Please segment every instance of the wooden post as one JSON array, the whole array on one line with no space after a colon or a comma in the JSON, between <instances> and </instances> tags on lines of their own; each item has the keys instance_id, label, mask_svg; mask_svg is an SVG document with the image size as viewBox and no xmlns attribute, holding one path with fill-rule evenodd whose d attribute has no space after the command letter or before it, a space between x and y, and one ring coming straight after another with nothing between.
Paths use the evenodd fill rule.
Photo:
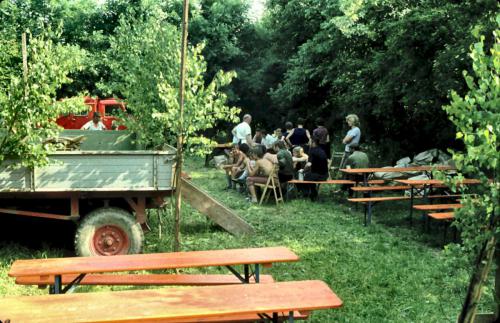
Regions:
<instances>
[{"instance_id":1,"label":"wooden post","mask_svg":"<svg viewBox=\"0 0 500 323\"><path fill-rule=\"evenodd\" d=\"M185 140L184 135L184 120L183 116L184 112L184 98L185 82L186 60L188 29L188 20L189 0L183 0L182 36L181 47L180 85L179 94L179 122L178 127L176 163L175 182L175 213L174 236L174 251L180 251L180 218L181 212L182 192L181 187L182 183L181 179L183 160L183 145Z\"/></svg>"}]
</instances>

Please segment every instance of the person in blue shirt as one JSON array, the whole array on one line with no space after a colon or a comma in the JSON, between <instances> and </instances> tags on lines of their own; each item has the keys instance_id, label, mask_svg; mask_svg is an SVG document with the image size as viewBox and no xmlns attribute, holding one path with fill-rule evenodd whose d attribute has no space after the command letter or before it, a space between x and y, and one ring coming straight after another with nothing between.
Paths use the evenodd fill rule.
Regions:
<instances>
[{"instance_id":1,"label":"person in blue shirt","mask_svg":"<svg viewBox=\"0 0 500 323\"><path fill-rule=\"evenodd\" d=\"M361 131L359 128L359 120L358 116L354 114L351 114L346 117L346 121L350 129L349 130L346 135L342 141L343 144L345 144L344 154L341 165L341 168L345 168L345 164L348 158L352 152L351 145L359 145L360 140L361 136Z\"/></svg>"}]
</instances>

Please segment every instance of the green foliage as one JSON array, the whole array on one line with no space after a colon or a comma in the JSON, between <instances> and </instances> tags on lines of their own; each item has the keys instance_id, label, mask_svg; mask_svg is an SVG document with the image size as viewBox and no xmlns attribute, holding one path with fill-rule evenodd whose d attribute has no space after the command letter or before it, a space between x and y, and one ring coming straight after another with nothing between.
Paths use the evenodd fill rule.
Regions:
<instances>
[{"instance_id":1,"label":"green foliage","mask_svg":"<svg viewBox=\"0 0 500 323\"><path fill-rule=\"evenodd\" d=\"M473 38L470 30L475 29L488 34L494 27L489 18L494 16L498 7L496 1L415 1L393 0L349 1L283 1L275 0L269 2L269 27L273 32L273 53L282 60L286 70L281 81L274 85L271 94L274 106L283 114L292 119L305 115L310 121L317 116L323 116L332 130L343 134L345 130L340 128L347 113L357 113L361 118L364 138L378 142L387 158L392 159L434 147L445 149L461 145L453 142L454 132L441 105L446 104L449 88L455 88L459 94L466 89L460 72L468 67L465 62L466 51Z\"/></svg>"},{"instance_id":2,"label":"green foliage","mask_svg":"<svg viewBox=\"0 0 500 323\"><path fill-rule=\"evenodd\" d=\"M128 107L134 116L125 121L127 127L137 134L140 142L148 147L160 147L166 143L173 144L180 128L185 129L184 136L192 137L186 142L189 147L197 146L206 150L210 141L204 137L202 131L213 128L218 120L234 121L239 109L226 107L226 95L219 89L227 85L236 74L230 73L218 72L210 83L205 85L204 76L207 66L201 54L203 46L190 47L188 55L185 95L185 108L184 127L180 123L178 100L180 61L180 31L168 21L169 15L158 6L150 5L146 10L142 8L143 15L137 15L134 9L122 17L116 31L116 35L111 37L111 47L107 54L114 81L108 85L102 84L102 88L119 94L126 98Z\"/></svg>"},{"instance_id":3,"label":"green foliage","mask_svg":"<svg viewBox=\"0 0 500 323\"><path fill-rule=\"evenodd\" d=\"M65 112L67 105L55 104L56 98L56 92L62 85L71 81L68 76L68 72L81 68L80 62L83 54L78 47L72 46L55 45L48 37L50 30L45 34L29 37L27 50L28 58L27 76L23 76L23 70L20 58L15 60L15 56L21 57L20 48L14 41L6 42L13 45L14 49L1 55L2 59L19 63L1 71L0 80L10 80L0 87L0 118L2 126L2 137L0 137L0 163L7 157L18 158L23 165L31 167L48 163L47 154L49 150L42 143L43 139L57 135L59 127L53 122L61 113Z\"/></svg>"},{"instance_id":4,"label":"green foliage","mask_svg":"<svg viewBox=\"0 0 500 323\"><path fill-rule=\"evenodd\" d=\"M500 28L494 30L494 42L489 52L484 42L485 38L481 36L480 41L471 46L469 55L472 60L473 75L464 70L464 76L469 90L463 97L453 90L451 93L451 104L444 107L450 119L457 129L456 138L464 142L465 150L453 152L453 158L460 173L459 177L451 181L456 185L462 178L473 176L481 179L478 196L469 196L462 200L464 207L458 211L458 225L461 230L464 241L465 250L475 254L484 241L497 232L487 228L491 226L496 227L500 213L498 206L500 183L499 139L500 129ZM500 27L500 14L497 18L498 27ZM465 192L465 187L460 189Z\"/></svg>"}]
</instances>

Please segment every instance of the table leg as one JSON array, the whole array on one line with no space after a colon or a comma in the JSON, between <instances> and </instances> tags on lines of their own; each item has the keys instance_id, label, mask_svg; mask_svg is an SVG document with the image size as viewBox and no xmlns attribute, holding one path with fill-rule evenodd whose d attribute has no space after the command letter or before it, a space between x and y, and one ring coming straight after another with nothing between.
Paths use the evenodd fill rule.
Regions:
<instances>
[{"instance_id":1,"label":"table leg","mask_svg":"<svg viewBox=\"0 0 500 323\"><path fill-rule=\"evenodd\" d=\"M294 322L294 312L292 311L289 312L288 321L292 323Z\"/></svg>"},{"instance_id":2,"label":"table leg","mask_svg":"<svg viewBox=\"0 0 500 323\"><path fill-rule=\"evenodd\" d=\"M254 272L255 281L256 283L260 283L260 266L259 264L255 264L255 274Z\"/></svg>"},{"instance_id":3,"label":"table leg","mask_svg":"<svg viewBox=\"0 0 500 323\"><path fill-rule=\"evenodd\" d=\"M247 285L250 281L249 265L247 264L245 264L244 267L244 278L246 284L247 282Z\"/></svg>"},{"instance_id":4,"label":"table leg","mask_svg":"<svg viewBox=\"0 0 500 323\"><path fill-rule=\"evenodd\" d=\"M367 224L369 225L371 224L372 208L372 202L368 202L368 215Z\"/></svg>"},{"instance_id":5,"label":"table leg","mask_svg":"<svg viewBox=\"0 0 500 323\"><path fill-rule=\"evenodd\" d=\"M414 197L414 188L415 187L411 186L410 191L410 213L409 218L410 226L412 226L412 217L413 213Z\"/></svg>"},{"instance_id":6,"label":"table leg","mask_svg":"<svg viewBox=\"0 0 500 323\"><path fill-rule=\"evenodd\" d=\"M55 275L54 288L53 292L55 293L53 294L59 294L61 293L62 285L62 276L60 275Z\"/></svg>"}]
</instances>

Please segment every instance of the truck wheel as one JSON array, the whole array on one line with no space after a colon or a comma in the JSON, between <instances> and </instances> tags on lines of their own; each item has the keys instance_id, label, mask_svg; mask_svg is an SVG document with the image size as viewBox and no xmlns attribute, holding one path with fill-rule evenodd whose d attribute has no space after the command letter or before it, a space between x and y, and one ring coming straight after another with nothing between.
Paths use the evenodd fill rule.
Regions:
<instances>
[{"instance_id":1,"label":"truck wheel","mask_svg":"<svg viewBox=\"0 0 500 323\"><path fill-rule=\"evenodd\" d=\"M92 211L81 221L75 237L75 243L76 253L80 256L106 256L141 253L144 237L140 224L135 221L134 217L123 209L111 207L103 207Z\"/></svg>"}]
</instances>

